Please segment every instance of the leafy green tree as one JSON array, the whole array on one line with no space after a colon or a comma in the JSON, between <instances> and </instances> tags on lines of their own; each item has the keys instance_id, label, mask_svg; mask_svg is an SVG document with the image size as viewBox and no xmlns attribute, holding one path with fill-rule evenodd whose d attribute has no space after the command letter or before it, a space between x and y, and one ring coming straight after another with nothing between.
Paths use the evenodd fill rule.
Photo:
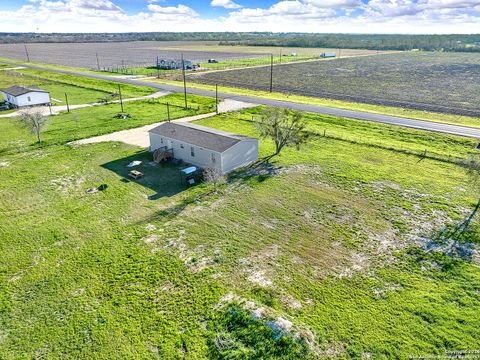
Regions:
<instances>
[{"instance_id":1,"label":"leafy green tree","mask_svg":"<svg viewBox=\"0 0 480 360\"><path fill-rule=\"evenodd\" d=\"M274 155L278 155L285 146L295 146L298 150L301 145L307 142L309 135L305 130L307 124L301 112L278 108L271 107L265 109L257 120L255 124L262 138L271 138L275 144L275 151Z\"/></svg>"}]
</instances>

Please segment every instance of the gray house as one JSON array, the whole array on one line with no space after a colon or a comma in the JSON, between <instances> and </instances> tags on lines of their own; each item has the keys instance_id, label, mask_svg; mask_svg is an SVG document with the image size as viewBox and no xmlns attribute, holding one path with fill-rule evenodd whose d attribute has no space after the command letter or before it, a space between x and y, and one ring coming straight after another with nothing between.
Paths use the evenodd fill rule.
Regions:
<instances>
[{"instance_id":1,"label":"gray house","mask_svg":"<svg viewBox=\"0 0 480 360\"><path fill-rule=\"evenodd\" d=\"M158 59L157 62L157 68L160 69L169 70L182 69L182 60L159 59ZM183 60L183 63L185 67L185 70L190 70L195 68L195 66L192 61L188 60Z\"/></svg>"},{"instance_id":2,"label":"gray house","mask_svg":"<svg viewBox=\"0 0 480 360\"><path fill-rule=\"evenodd\" d=\"M173 157L202 168L215 168L219 170L224 174L243 166L250 164L258 159L258 139L229 133L203 126L187 123L179 123L165 122L149 131L150 143L150 151L154 152L155 150L160 149L173 152Z\"/></svg>"},{"instance_id":3,"label":"gray house","mask_svg":"<svg viewBox=\"0 0 480 360\"><path fill-rule=\"evenodd\" d=\"M50 104L50 99L49 92L38 88L30 88L18 86L13 86L8 88L0 90L3 95L4 101L11 107L17 108L22 107L44 105Z\"/></svg>"}]
</instances>

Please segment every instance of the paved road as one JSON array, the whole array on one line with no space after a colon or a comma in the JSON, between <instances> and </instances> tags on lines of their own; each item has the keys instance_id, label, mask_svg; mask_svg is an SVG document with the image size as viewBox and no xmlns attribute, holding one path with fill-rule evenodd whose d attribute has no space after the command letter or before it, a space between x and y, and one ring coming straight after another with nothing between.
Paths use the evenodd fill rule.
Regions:
<instances>
[{"instance_id":1,"label":"paved road","mask_svg":"<svg viewBox=\"0 0 480 360\"><path fill-rule=\"evenodd\" d=\"M297 103L292 102L275 100L257 97L219 93L218 96L224 99L229 99L261 105L273 106L316 113L361 120L394 125L424 130L451 134L468 137L480 138L480 129L469 127L432 122L366 112L340 109L330 107ZM162 91L177 92L183 92L183 87L149 82L130 78L122 78L105 75L60 69L55 69L39 66L9 62L11 64L17 66L23 66L41 70L45 70L65 74L81 76L103 80L107 80L127 84L152 87ZM203 96L215 97L215 92L207 90L188 88L188 93Z\"/></svg>"}]
</instances>

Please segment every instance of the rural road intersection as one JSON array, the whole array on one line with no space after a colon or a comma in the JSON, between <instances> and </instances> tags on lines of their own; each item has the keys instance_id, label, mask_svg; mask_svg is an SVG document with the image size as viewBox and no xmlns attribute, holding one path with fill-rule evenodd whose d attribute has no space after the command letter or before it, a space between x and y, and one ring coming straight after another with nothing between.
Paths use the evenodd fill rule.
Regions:
<instances>
[{"instance_id":1,"label":"rural road intersection","mask_svg":"<svg viewBox=\"0 0 480 360\"><path fill-rule=\"evenodd\" d=\"M235 95L224 93L218 93L219 98L230 99L258 105L264 105L328 115L387 124L412 128L422 130L432 131L480 139L480 129L465 126L453 125L394 116L378 114L367 112L348 110L316 105L311 105L286 101L276 100L251 96ZM119 78L98 74L60 69L56 69L40 66L7 62L13 65L54 72L116 82L121 83L154 88L160 91L177 92L183 92L183 87L179 86L155 83L128 78ZM188 93L201 96L215 97L215 92L207 90L192 88L187 88Z\"/></svg>"}]
</instances>

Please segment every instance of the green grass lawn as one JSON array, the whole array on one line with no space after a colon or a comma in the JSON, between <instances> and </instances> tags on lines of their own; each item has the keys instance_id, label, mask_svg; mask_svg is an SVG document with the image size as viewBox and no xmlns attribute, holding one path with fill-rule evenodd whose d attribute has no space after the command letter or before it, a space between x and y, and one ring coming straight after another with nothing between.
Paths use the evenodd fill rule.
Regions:
<instances>
[{"instance_id":1,"label":"green grass lawn","mask_svg":"<svg viewBox=\"0 0 480 360\"><path fill-rule=\"evenodd\" d=\"M128 102L124 103L124 112L131 116L126 119L119 119L114 116L122 111L119 103L84 108L73 110L69 113L65 112L49 117L47 125L42 132L42 144L36 144L36 137L20 126L17 118L5 118L0 120L0 153L18 152L39 147L44 147L56 144L61 144L80 139L109 133L120 130L132 128L163 121L168 119L166 102L170 103L170 115L173 119L215 111L215 100L191 95L187 97L189 108L184 110L183 95L179 94L173 94L160 98Z\"/></svg>"},{"instance_id":2,"label":"green grass lawn","mask_svg":"<svg viewBox=\"0 0 480 360\"><path fill-rule=\"evenodd\" d=\"M15 71L0 72L0 88L3 88L15 85L24 86L35 86L49 91L54 105L65 105L65 92L68 96L68 101L70 105L79 104L94 103L114 92L118 92L118 84L112 82L86 78L82 77L32 69L23 69ZM124 98L145 96L154 93L156 90L152 88L134 86L126 84L121 84L121 90Z\"/></svg>"},{"instance_id":3,"label":"green grass lawn","mask_svg":"<svg viewBox=\"0 0 480 360\"><path fill-rule=\"evenodd\" d=\"M458 221L477 199L469 190L465 173L454 161L474 153L475 140L350 120L308 114L312 140L300 150L288 149L265 165L232 174L216 195L208 184L187 188L180 183L176 166L151 164L148 152L124 144L108 143L73 147L63 144L77 137L74 133L50 132L43 147L28 146L0 155L0 350L2 359L59 358L210 359L271 358L284 359L325 358L406 358L410 355L442 355L445 350L475 349L480 341L479 261L447 257L440 252L425 252L422 247L434 233L446 223ZM202 120L200 124L247 135L258 135L250 119L259 110L253 109L238 114L230 113ZM0 122L0 144L25 140L12 124ZM271 326L279 317L291 322L290 337L272 334ZM127 180L128 164L133 160L142 160L139 170L147 176L136 182ZM260 141L260 157L270 156L274 148L269 140ZM106 190L87 195L86 189L104 184ZM303 343L296 343L296 335L311 342L306 355ZM480 230L476 222L471 240L477 243ZM221 307L231 302L242 304L239 310ZM103 122L101 114L84 115L97 118L95 129ZM251 318L252 309L261 316ZM426 147L428 157L420 160Z\"/></svg>"},{"instance_id":4,"label":"green grass lawn","mask_svg":"<svg viewBox=\"0 0 480 360\"><path fill-rule=\"evenodd\" d=\"M0 88L4 88L17 85L19 86L36 87L46 90L50 92L51 100L53 105L66 105L65 93L67 93L69 104L81 104L97 102L108 94L107 92L94 89L90 89L73 85L66 84L49 80L45 78L39 78L27 76L22 76L21 72L5 71L0 71Z\"/></svg>"}]
</instances>

